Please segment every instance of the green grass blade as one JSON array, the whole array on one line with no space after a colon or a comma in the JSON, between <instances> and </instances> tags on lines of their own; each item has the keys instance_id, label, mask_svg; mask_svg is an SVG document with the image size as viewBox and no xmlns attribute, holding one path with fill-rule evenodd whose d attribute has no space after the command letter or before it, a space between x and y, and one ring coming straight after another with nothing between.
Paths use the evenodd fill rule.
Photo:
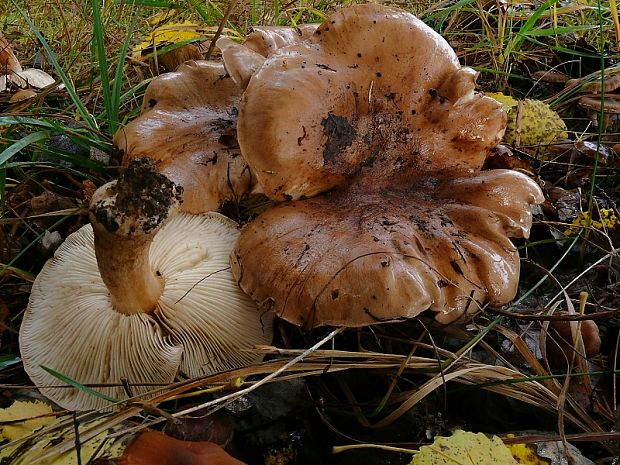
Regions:
<instances>
[{"instance_id":1,"label":"green grass blade","mask_svg":"<svg viewBox=\"0 0 620 465\"><path fill-rule=\"evenodd\" d=\"M273 0L273 8L274 24L279 26L280 22L280 17L279 19L280 13L280 9L279 0Z\"/></svg>"},{"instance_id":2,"label":"green grass blade","mask_svg":"<svg viewBox=\"0 0 620 465\"><path fill-rule=\"evenodd\" d=\"M433 9L427 11L432 13L428 15L424 13L420 17L427 23L437 20L439 20L436 27L438 32L442 32L443 24L452 12L461 10L465 7L471 4L475 3L475 0L460 0L446 9L441 9L437 11Z\"/></svg>"},{"instance_id":3,"label":"green grass blade","mask_svg":"<svg viewBox=\"0 0 620 465\"><path fill-rule=\"evenodd\" d=\"M572 49L562 46L549 44L536 39L534 35L531 34L524 36L524 39L534 44L545 47L552 51L565 53L569 55L573 55L578 57L593 58L600 58L599 54Z\"/></svg>"},{"instance_id":4,"label":"green grass blade","mask_svg":"<svg viewBox=\"0 0 620 465\"><path fill-rule=\"evenodd\" d=\"M16 2L16 0L10 0L16 9L22 16L45 50L49 60L58 75L62 81L66 90L77 109L81 117L91 129L96 130L98 126L95 119L89 112L77 93L75 87L60 65L54 53L46 40L27 14Z\"/></svg>"},{"instance_id":5,"label":"green grass blade","mask_svg":"<svg viewBox=\"0 0 620 465\"><path fill-rule=\"evenodd\" d=\"M560 26L556 28L533 29L525 34L526 36L531 37L552 37L569 34L581 33L592 30L599 28L595 25L580 25L578 26Z\"/></svg>"},{"instance_id":6,"label":"green grass blade","mask_svg":"<svg viewBox=\"0 0 620 465\"><path fill-rule=\"evenodd\" d=\"M63 382L85 393L102 399L110 402L117 403L117 400L104 394L100 392L90 388L76 381L71 378L48 367L41 365L40 367L51 375Z\"/></svg>"},{"instance_id":7,"label":"green grass blade","mask_svg":"<svg viewBox=\"0 0 620 465\"><path fill-rule=\"evenodd\" d=\"M250 17L251 25L253 25L257 24L258 17L257 12L257 0L251 0L251 13Z\"/></svg>"},{"instance_id":8,"label":"green grass blade","mask_svg":"<svg viewBox=\"0 0 620 465\"><path fill-rule=\"evenodd\" d=\"M500 63L504 62L514 51L519 51L528 34L531 34L535 27L537 22L541 15L550 9L559 0L548 0L534 11L522 27L510 39L507 43L506 47L500 57Z\"/></svg>"},{"instance_id":9,"label":"green grass blade","mask_svg":"<svg viewBox=\"0 0 620 465\"><path fill-rule=\"evenodd\" d=\"M104 104L109 119L112 123L115 114L112 107L112 98L109 81L108 72L108 65L105 51L104 32L104 26L102 21L101 10L99 0L92 0L91 2L93 15L93 38L95 47L95 51L99 69L99 75L103 94Z\"/></svg>"},{"instance_id":10,"label":"green grass blade","mask_svg":"<svg viewBox=\"0 0 620 465\"><path fill-rule=\"evenodd\" d=\"M67 128L61 124L48 120L17 116L0 116L0 126L5 126L20 125L48 129L57 133L63 134L70 138L75 143L85 148L95 147L105 152L109 152L111 148L111 143L98 138L96 133L91 130L86 128L80 129Z\"/></svg>"},{"instance_id":11,"label":"green grass blade","mask_svg":"<svg viewBox=\"0 0 620 465\"><path fill-rule=\"evenodd\" d=\"M596 145L597 149L592 170L590 188L588 194L588 218L592 218L593 207L594 203L594 196L597 179L598 167L599 167L600 149L603 143L603 134L605 131L605 100L606 96L605 85L605 70L606 66L605 59L605 42L601 1L597 0L598 10L598 25L600 32L599 40L600 54L599 58L600 62L601 86L600 98L601 106L598 116L597 138ZM586 229L586 239L589 231Z\"/></svg>"},{"instance_id":12,"label":"green grass blade","mask_svg":"<svg viewBox=\"0 0 620 465\"><path fill-rule=\"evenodd\" d=\"M52 131L45 130L29 134L29 135L22 138L8 147L0 153L0 166L4 165L10 158L23 149L29 145L48 138L52 135Z\"/></svg>"},{"instance_id":13,"label":"green grass blade","mask_svg":"<svg viewBox=\"0 0 620 465\"><path fill-rule=\"evenodd\" d=\"M141 6L162 8L169 9L177 9L182 7L179 3L169 2L165 0L115 0L115 4L125 4L135 6Z\"/></svg>"},{"instance_id":14,"label":"green grass blade","mask_svg":"<svg viewBox=\"0 0 620 465\"><path fill-rule=\"evenodd\" d=\"M7 167L6 165L2 166L0 164L0 218L4 216L7 210L7 206L6 185L6 177Z\"/></svg>"},{"instance_id":15,"label":"green grass blade","mask_svg":"<svg viewBox=\"0 0 620 465\"><path fill-rule=\"evenodd\" d=\"M7 355L5 356L0 356L0 370L2 370L8 367L16 364L20 362L22 360L18 357L16 357L11 355Z\"/></svg>"},{"instance_id":16,"label":"green grass blade","mask_svg":"<svg viewBox=\"0 0 620 465\"><path fill-rule=\"evenodd\" d=\"M130 26L124 40L122 48L119 55L115 74L113 87L111 91L111 102L110 109L108 109L109 129L110 134L114 134L117 130L119 126L119 120L118 116L121 102L121 92L126 58L128 53L131 39L134 30L135 30L138 20L138 12L137 8L134 12Z\"/></svg>"},{"instance_id":17,"label":"green grass blade","mask_svg":"<svg viewBox=\"0 0 620 465\"><path fill-rule=\"evenodd\" d=\"M0 126L23 125L29 126L40 127L57 130L61 125L56 125L48 121L34 118L18 116L0 116Z\"/></svg>"},{"instance_id":18,"label":"green grass blade","mask_svg":"<svg viewBox=\"0 0 620 465\"><path fill-rule=\"evenodd\" d=\"M203 2L200 0L189 0L190 3L195 10L200 16L203 21L208 24L213 24L224 17L224 13L211 2L207 2L208 8L204 6Z\"/></svg>"}]
</instances>

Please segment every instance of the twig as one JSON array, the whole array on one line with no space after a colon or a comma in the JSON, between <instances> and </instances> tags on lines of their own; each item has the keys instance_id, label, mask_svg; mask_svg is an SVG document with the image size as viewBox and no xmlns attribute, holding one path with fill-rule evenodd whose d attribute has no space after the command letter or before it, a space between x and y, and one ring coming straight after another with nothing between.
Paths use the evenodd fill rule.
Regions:
<instances>
[{"instance_id":1,"label":"twig","mask_svg":"<svg viewBox=\"0 0 620 465\"><path fill-rule=\"evenodd\" d=\"M620 313L620 309L581 315L582 314L542 315L515 313L498 309L497 309L485 308L486 312L507 317L508 318L531 321L578 321L611 318L619 314Z\"/></svg>"},{"instance_id":2,"label":"twig","mask_svg":"<svg viewBox=\"0 0 620 465\"><path fill-rule=\"evenodd\" d=\"M229 404L236 399L252 391L265 384L285 371L292 366L303 360L307 356L340 333L346 328L340 327L331 332L317 343L296 357L285 364L281 367L258 382L240 391L235 392L223 397L174 413L173 416L178 417L184 415L221 403L220 408Z\"/></svg>"},{"instance_id":3,"label":"twig","mask_svg":"<svg viewBox=\"0 0 620 465\"><path fill-rule=\"evenodd\" d=\"M209 48L206 55L206 59L208 60L213 52L217 40L220 36L224 28L227 21L239 0L232 0L229 4L225 14L220 23L217 30L212 39L210 43Z\"/></svg>"}]
</instances>

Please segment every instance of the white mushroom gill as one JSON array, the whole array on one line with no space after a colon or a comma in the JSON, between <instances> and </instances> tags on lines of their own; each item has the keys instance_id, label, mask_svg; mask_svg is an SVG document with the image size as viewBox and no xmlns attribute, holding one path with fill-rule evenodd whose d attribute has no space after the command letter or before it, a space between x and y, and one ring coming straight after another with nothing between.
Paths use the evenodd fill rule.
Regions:
<instances>
[{"instance_id":1,"label":"white mushroom gill","mask_svg":"<svg viewBox=\"0 0 620 465\"><path fill-rule=\"evenodd\" d=\"M229 254L239 234L236 223L217 213L212 213L205 215L195 216L184 214L177 215L166 223L151 245L151 262L154 270L158 270L164 282L164 289L153 316L175 342L184 347L180 370L185 374L193 377L251 363L257 356L248 350L256 344L263 344L271 340L271 317L266 317L261 322L255 304L238 287L230 271ZM185 239L182 243L178 241L179 234ZM205 257L198 262L195 257Z\"/></svg>"},{"instance_id":2,"label":"white mushroom gill","mask_svg":"<svg viewBox=\"0 0 620 465\"><path fill-rule=\"evenodd\" d=\"M33 286L29 305L20 328L20 347L25 370L43 394L65 408L74 409L100 408L109 405L107 401L66 386L41 367L48 367L83 384L110 384L115 386L93 388L109 397L121 400L127 396L120 383L124 378L132 384L157 383L165 384L174 379L181 361L182 347L163 335L162 331L148 314L124 315L112 310L108 293L98 272L93 246L93 234L91 226L87 225L67 238L57 251L55 257L47 262ZM154 388L136 386L133 393L142 394Z\"/></svg>"}]
</instances>

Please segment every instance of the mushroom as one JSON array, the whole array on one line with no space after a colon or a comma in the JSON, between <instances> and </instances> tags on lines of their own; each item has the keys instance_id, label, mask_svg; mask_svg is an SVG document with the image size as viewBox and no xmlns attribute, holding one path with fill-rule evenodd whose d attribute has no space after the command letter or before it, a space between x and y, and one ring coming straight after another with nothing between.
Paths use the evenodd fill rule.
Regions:
<instances>
[{"instance_id":1,"label":"mushroom","mask_svg":"<svg viewBox=\"0 0 620 465\"><path fill-rule=\"evenodd\" d=\"M565 369L572 357L574 352L579 356L593 357L600 352L601 342L598 325L592 320L587 320L581 321L578 325L573 323L574 327L578 328L583 344L585 350L585 354L581 354L576 351L575 340L571 326L571 322L566 320L551 320L547 331L540 335L546 338L546 352L550 365L557 368ZM567 312L556 312L556 315L566 314Z\"/></svg>"},{"instance_id":2,"label":"mushroom","mask_svg":"<svg viewBox=\"0 0 620 465\"><path fill-rule=\"evenodd\" d=\"M202 60L203 56L198 47L192 44L186 44L182 46L166 52L161 52L156 55L156 61L155 58L150 60L152 68L155 68L156 66L161 67L164 72L173 71L182 63L192 60ZM154 71L157 72L156 68Z\"/></svg>"},{"instance_id":3,"label":"mushroom","mask_svg":"<svg viewBox=\"0 0 620 465\"><path fill-rule=\"evenodd\" d=\"M350 189L310 199L281 204L265 212L243 229L232 256L232 270L240 285L256 302L264 302L284 320L309 328L324 325L355 327L413 317L427 309L437 312L436 320L446 324L479 311L484 301L496 306L510 302L516 293L519 275L519 254L507 236L526 237L531 223L530 204L543 201L537 185L521 173L508 170L495 170L454 178L427 178L400 188L374 192L363 189Z\"/></svg>"},{"instance_id":4,"label":"mushroom","mask_svg":"<svg viewBox=\"0 0 620 465\"><path fill-rule=\"evenodd\" d=\"M308 24L295 27L271 26L256 26L252 27L250 32L242 45L256 52L266 58L270 56L278 50L286 46L295 44L306 40L314 34L320 24Z\"/></svg>"},{"instance_id":5,"label":"mushroom","mask_svg":"<svg viewBox=\"0 0 620 465\"><path fill-rule=\"evenodd\" d=\"M412 15L378 4L347 6L326 20L309 40L277 50L251 78L243 96L238 123L238 136L242 151L267 196L284 201L244 227L231 256L232 272L242 288L257 302L288 321L309 328L324 325L359 326L414 317L426 309L434 310L438 321L446 324L479 311L483 304L502 305L516 296L519 273L519 254L508 237L528 237L532 219L530 205L544 201L540 188L524 174L508 170L480 171L489 148L501 141L507 118L498 101L473 93L475 72L459 66L456 56L445 40Z\"/></svg>"},{"instance_id":6,"label":"mushroom","mask_svg":"<svg viewBox=\"0 0 620 465\"><path fill-rule=\"evenodd\" d=\"M415 172L418 177L432 171L473 172L482 166L487 150L501 141L506 121L505 112L495 100L474 93L476 72L468 68L461 68L455 53L439 35L411 14L371 3L343 8L327 19L308 40L278 49L253 76L243 96L238 124L238 138L242 153L268 197L277 200L288 200L312 196L347 184L362 177L374 184L380 179L381 184L388 185Z\"/></svg>"},{"instance_id":7,"label":"mushroom","mask_svg":"<svg viewBox=\"0 0 620 465\"><path fill-rule=\"evenodd\" d=\"M602 101L600 95L586 95L579 98L578 103L581 107L585 109L593 123L598 125L598 119L602 109L604 120L603 124L605 129L609 128L612 124L612 118L617 120L620 114L620 95L616 94L606 94L604 99Z\"/></svg>"},{"instance_id":8,"label":"mushroom","mask_svg":"<svg viewBox=\"0 0 620 465\"><path fill-rule=\"evenodd\" d=\"M219 446L211 442L203 441L190 442L176 439L156 431L145 431L140 434L126 449L122 456L113 460L118 465L244 465L244 463L231 456Z\"/></svg>"},{"instance_id":9,"label":"mushroom","mask_svg":"<svg viewBox=\"0 0 620 465\"><path fill-rule=\"evenodd\" d=\"M254 27L242 45L238 44L226 36L219 38L216 44L222 53L227 71L241 89L245 89L251 77L263 64L266 59L282 47L302 42L311 36L316 30L318 25L310 24L294 28L275 26Z\"/></svg>"},{"instance_id":10,"label":"mushroom","mask_svg":"<svg viewBox=\"0 0 620 465\"><path fill-rule=\"evenodd\" d=\"M69 236L36 278L20 331L20 346L25 370L42 393L64 408L82 410L110 406L109 401L66 386L43 367L48 367L80 383L97 385L96 389L109 398L123 400L127 395L120 383L125 380L132 385L133 394L143 394L152 389L152 384L170 384L178 374L193 377L237 367L256 361L258 357L248 350L257 344L269 343L271 339L269 315L261 318L252 302L237 286L229 270L228 254L239 233L236 224L220 214L193 215L175 212L181 190L164 176L155 172L152 163L147 160L136 160L130 164L121 178L98 189L91 202L90 215L91 223Z\"/></svg>"},{"instance_id":11,"label":"mushroom","mask_svg":"<svg viewBox=\"0 0 620 465\"><path fill-rule=\"evenodd\" d=\"M3 35L4 34L0 33L0 75L9 75L23 70L17 58L13 52L10 44Z\"/></svg>"},{"instance_id":12,"label":"mushroom","mask_svg":"<svg viewBox=\"0 0 620 465\"><path fill-rule=\"evenodd\" d=\"M114 142L124 154L124 165L134 158L149 157L156 162L158 170L184 189L181 210L191 213L198 213L221 210L227 202L236 203L253 189L254 179L240 153L236 136L236 124L240 92L231 78L227 76L222 64L206 61L189 61L179 66L176 72L164 74L153 80L146 91L141 115L115 134Z\"/></svg>"}]
</instances>

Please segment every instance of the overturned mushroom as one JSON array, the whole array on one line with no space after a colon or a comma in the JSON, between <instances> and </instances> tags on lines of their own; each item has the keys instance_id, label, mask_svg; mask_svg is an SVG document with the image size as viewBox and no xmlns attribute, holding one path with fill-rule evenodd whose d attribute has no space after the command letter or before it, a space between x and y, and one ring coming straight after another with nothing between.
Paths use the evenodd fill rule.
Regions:
<instances>
[{"instance_id":1,"label":"overturned mushroom","mask_svg":"<svg viewBox=\"0 0 620 465\"><path fill-rule=\"evenodd\" d=\"M124 164L133 158L148 157L156 161L158 170L184 189L181 210L194 213L220 210L226 202L236 202L253 189L254 181L251 173L241 156L236 137L236 123L240 92L233 80L226 75L222 64L205 61L190 61L181 65L176 72L165 74L155 79L149 86L145 95L142 114L115 135L114 142L124 153Z\"/></svg>"},{"instance_id":2,"label":"overturned mushroom","mask_svg":"<svg viewBox=\"0 0 620 465\"><path fill-rule=\"evenodd\" d=\"M132 384L133 394L142 394L152 389L149 385L171 383L179 373L192 377L240 366L256 360L256 356L245 349L271 341L269 317L261 318L252 302L237 287L229 271L228 254L239 233L234 222L216 213L203 215L171 214L180 195L179 189L165 177L154 172L151 163L135 160L119 180L102 186L95 194L91 203L91 223L69 237L43 269L35 281L20 332L20 345L25 370L42 392L64 408L79 410L104 407L109 402L65 385L42 367L48 367L80 383L98 385L95 389L112 398L123 399L127 394L120 384L123 379Z\"/></svg>"},{"instance_id":3,"label":"overturned mushroom","mask_svg":"<svg viewBox=\"0 0 620 465\"><path fill-rule=\"evenodd\" d=\"M307 327L326 325L358 326L412 317L429 308L437 313L437 320L446 323L477 312L485 302L500 306L515 297L519 273L519 255L508 237L527 237L532 220L530 204L543 202L541 189L525 175L507 170L480 171L488 149L499 142L505 130L506 116L498 102L474 93L475 72L459 66L455 53L441 37L409 13L370 3L344 8L326 20L309 40L279 50L251 77L242 102L237 132L243 153L267 196L277 200L296 200L273 207L244 228L232 254L232 269L241 286L254 300L290 322Z\"/></svg>"},{"instance_id":4,"label":"overturned mushroom","mask_svg":"<svg viewBox=\"0 0 620 465\"><path fill-rule=\"evenodd\" d=\"M55 83L55 79L42 70L35 68L31 68L23 69L17 57L15 56L9 43L0 32L0 92L5 91L7 87L8 82L18 87L23 88L31 87L39 89Z\"/></svg>"}]
</instances>

